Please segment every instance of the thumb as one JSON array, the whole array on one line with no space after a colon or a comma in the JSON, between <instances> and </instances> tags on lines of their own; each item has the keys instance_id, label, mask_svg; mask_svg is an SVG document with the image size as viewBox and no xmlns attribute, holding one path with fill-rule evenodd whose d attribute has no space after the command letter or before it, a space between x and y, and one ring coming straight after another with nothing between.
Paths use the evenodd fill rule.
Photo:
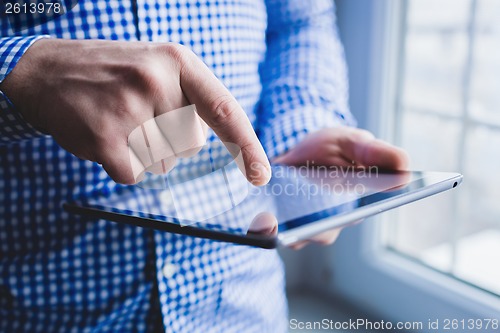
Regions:
<instances>
[{"instance_id":1,"label":"thumb","mask_svg":"<svg viewBox=\"0 0 500 333\"><path fill-rule=\"evenodd\" d=\"M400 170L408 169L409 159L408 154L402 149L379 139L369 139L367 140L361 140L352 142L354 146L353 153L353 160L356 164L360 164L364 166L377 166L383 169Z\"/></svg>"}]
</instances>

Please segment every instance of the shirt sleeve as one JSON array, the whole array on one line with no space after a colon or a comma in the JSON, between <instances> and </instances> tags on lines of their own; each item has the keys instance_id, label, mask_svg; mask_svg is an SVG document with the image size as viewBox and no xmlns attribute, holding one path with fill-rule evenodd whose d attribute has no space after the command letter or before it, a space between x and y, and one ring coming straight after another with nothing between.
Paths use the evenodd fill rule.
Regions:
<instances>
[{"instance_id":1,"label":"shirt sleeve","mask_svg":"<svg viewBox=\"0 0 500 333\"><path fill-rule=\"evenodd\" d=\"M257 116L257 132L266 151L271 158L280 155L301 141L306 134L327 127L357 124L350 112L348 105L348 94L347 73L343 48L339 38L335 20L334 4L332 0L303 1L299 0L267 0L268 26L266 34L267 46L266 58L260 67L260 75L262 83L262 94Z\"/></svg>"},{"instance_id":2,"label":"shirt sleeve","mask_svg":"<svg viewBox=\"0 0 500 333\"><path fill-rule=\"evenodd\" d=\"M0 90L0 145L10 144L10 143L43 135L24 120L20 113L16 111L13 105L4 93ZM11 37L0 38L0 84L13 69L27 49L36 41L42 38L46 38L50 36L17 36Z\"/></svg>"}]
</instances>

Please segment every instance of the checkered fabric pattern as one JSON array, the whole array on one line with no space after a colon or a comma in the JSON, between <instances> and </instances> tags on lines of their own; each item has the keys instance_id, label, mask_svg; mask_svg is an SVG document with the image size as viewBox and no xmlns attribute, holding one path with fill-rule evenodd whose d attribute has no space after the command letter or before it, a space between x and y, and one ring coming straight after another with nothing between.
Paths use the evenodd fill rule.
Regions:
<instances>
[{"instance_id":1,"label":"checkered fabric pattern","mask_svg":"<svg viewBox=\"0 0 500 333\"><path fill-rule=\"evenodd\" d=\"M92 221L70 216L61 209L61 203L76 196L85 196L97 191L112 193L120 189L96 163L80 160L62 149L49 137L37 131L24 121L4 95L0 95L0 332L287 332L287 313L282 265L276 252L153 231L104 221ZM347 107L346 74L343 53L335 28L333 3L329 0L238 0L81 0L72 10L53 20L15 33L5 15L0 17L0 83L12 71L26 50L39 38L134 40L181 43L191 48L225 84L247 112L269 156L275 156L291 148L309 132L325 127L354 123ZM140 200L131 209L142 209Z\"/></svg>"}]
</instances>

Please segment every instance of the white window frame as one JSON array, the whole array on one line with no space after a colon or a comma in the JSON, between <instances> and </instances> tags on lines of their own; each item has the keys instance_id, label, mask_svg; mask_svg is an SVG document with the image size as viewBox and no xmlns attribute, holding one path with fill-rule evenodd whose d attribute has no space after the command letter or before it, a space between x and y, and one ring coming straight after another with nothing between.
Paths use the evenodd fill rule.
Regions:
<instances>
[{"instance_id":1,"label":"white window frame","mask_svg":"<svg viewBox=\"0 0 500 333\"><path fill-rule=\"evenodd\" d=\"M355 227L346 228L334 247L324 249L314 248L316 260L310 272L320 272L318 276L327 276L326 280L312 274L308 286L334 295L341 296L382 317L396 321L421 321L425 323L429 320L441 319L500 318L500 298L494 295L431 268L386 248L381 236L381 218L388 218L385 214L379 217L369 219ZM351 108L360 121L360 126L368 129L385 139L391 140L396 118L394 111L396 104L395 93L401 71L400 67L403 15L407 4L406 0L337 0L340 32L345 46L350 75L350 92Z\"/></svg>"}]
</instances>

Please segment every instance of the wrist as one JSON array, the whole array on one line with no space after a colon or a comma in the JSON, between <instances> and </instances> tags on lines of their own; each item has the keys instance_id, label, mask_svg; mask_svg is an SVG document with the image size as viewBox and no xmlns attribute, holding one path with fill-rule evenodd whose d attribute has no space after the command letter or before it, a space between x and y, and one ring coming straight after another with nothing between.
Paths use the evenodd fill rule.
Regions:
<instances>
[{"instance_id":1,"label":"wrist","mask_svg":"<svg viewBox=\"0 0 500 333\"><path fill-rule=\"evenodd\" d=\"M40 96L40 85L42 78L43 68L45 68L43 59L46 52L47 47L50 47L51 39L41 39L36 41L29 47L9 74L4 79L0 84L0 90L9 101L12 107L29 123L36 128L40 128L41 126L37 107Z\"/></svg>"}]
</instances>

